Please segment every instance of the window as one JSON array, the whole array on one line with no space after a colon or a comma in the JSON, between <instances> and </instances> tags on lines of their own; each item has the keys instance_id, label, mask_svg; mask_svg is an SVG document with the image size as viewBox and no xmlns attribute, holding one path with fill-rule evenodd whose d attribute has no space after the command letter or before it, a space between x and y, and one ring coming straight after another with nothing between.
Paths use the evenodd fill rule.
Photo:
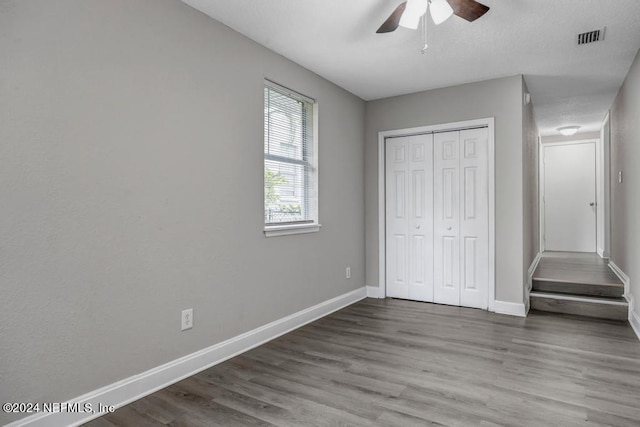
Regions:
<instances>
[{"instance_id":1,"label":"window","mask_svg":"<svg viewBox=\"0 0 640 427\"><path fill-rule=\"evenodd\" d=\"M269 81L265 81L264 94L264 208L265 232L267 236L317 231L319 227L317 215L317 182L315 101Z\"/></svg>"}]
</instances>

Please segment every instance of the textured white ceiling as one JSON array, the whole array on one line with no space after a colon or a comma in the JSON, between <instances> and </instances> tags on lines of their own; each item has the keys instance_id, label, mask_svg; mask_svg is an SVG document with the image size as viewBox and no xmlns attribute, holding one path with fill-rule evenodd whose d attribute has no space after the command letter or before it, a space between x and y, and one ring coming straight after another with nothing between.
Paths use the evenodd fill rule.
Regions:
<instances>
[{"instance_id":1,"label":"textured white ceiling","mask_svg":"<svg viewBox=\"0 0 640 427\"><path fill-rule=\"evenodd\" d=\"M481 0L492 9L483 17L471 24L455 16L439 26L429 25L429 51L421 55L420 32L400 28L393 33L375 34L376 30L402 0L182 0L190 5L254 40L320 75L364 99L369 100L523 73L531 94L541 135L557 135L556 128L566 125L580 125L583 131L597 131L627 73L640 44L640 0ZM606 26L605 40L594 45L576 46L576 34Z\"/></svg>"}]
</instances>

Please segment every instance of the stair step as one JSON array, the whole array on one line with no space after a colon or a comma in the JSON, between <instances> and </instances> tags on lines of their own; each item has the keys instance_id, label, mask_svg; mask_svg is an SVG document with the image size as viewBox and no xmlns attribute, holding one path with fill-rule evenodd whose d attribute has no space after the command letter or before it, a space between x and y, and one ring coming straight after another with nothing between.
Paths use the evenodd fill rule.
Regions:
<instances>
[{"instance_id":1,"label":"stair step","mask_svg":"<svg viewBox=\"0 0 640 427\"><path fill-rule=\"evenodd\" d=\"M533 283L533 290L545 293L553 293L577 295L590 296L595 296L619 298L623 296L624 292L624 285L620 283L579 283L554 279L534 278Z\"/></svg>"},{"instance_id":2,"label":"stair step","mask_svg":"<svg viewBox=\"0 0 640 427\"><path fill-rule=\"evenodd\" d=\"M624 298L598 297L580 296L565 294L549 293L545 293L533 290L530 294L530 308L536 310L550 312L614 320L627 320L628 316L628 303Z\"/></svg>"}]
</instances>

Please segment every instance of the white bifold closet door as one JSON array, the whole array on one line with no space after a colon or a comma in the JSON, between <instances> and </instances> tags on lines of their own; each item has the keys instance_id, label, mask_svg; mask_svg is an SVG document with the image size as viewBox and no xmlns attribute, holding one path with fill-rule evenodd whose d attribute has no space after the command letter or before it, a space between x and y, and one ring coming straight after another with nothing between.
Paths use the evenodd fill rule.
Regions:
<instances>
[{"instance_id":1,"label":"white bifold closet door","mask_svg":"<svg viewBox=\"0 0 640 427\"><path fill-rule=\"evenodd\" d=\"M433 301L433 177L432 169L433 134L388 139L386 149L386 187L387 201L386 205L387 283L387 296L424 301Z\"/></svg>"},{"instance_id":2,"label":"white bifold closet door","mask_svg":"<svg viewBox=\"0 0 640 427\"><path fill-rule=\"evenodd\" d=\"M487 309L488 303L488 196L487 128L482 128L436 134L434 138L434 276L434 302Z\"/></svg>"},{"instance_id":3,"label":"white bifold closet door","mask_svg":"<svg viewBox=\"0 0 640 427\"><path fill-rule=\"evenodd\" d=\"M386 214L387 296L486 309L488 305L488 178L487 128L388 139L386 149Z\"/></svg>"}]
</instances>

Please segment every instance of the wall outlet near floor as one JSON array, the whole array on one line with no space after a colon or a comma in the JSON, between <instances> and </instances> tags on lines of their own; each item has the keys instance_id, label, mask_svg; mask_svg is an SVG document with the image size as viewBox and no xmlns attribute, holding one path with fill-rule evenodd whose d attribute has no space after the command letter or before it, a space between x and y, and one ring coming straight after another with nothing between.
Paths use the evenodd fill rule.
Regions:
<instances>
[{"instance_id":1,"label":"wall outlet near floor","mask_svg":"<svg viewBox=\"0 0 640 427\"><path fill-rule=\"evenodd\" d=\"M348 267L346 267L346 279L350 279L351 277L351 270L350 266Z\"/></svg>"},{"instance_id":2,"label":"wall outlet near floor","mask_svg":"<svg viewBox=\"0 0 640 427\"><path fill-rule=\"evenodd\" d=\"M193 309L187 309L182 311L181 316L181 329L182 331L190 329L193 327Z\"/></svg>"}]
</instances>

